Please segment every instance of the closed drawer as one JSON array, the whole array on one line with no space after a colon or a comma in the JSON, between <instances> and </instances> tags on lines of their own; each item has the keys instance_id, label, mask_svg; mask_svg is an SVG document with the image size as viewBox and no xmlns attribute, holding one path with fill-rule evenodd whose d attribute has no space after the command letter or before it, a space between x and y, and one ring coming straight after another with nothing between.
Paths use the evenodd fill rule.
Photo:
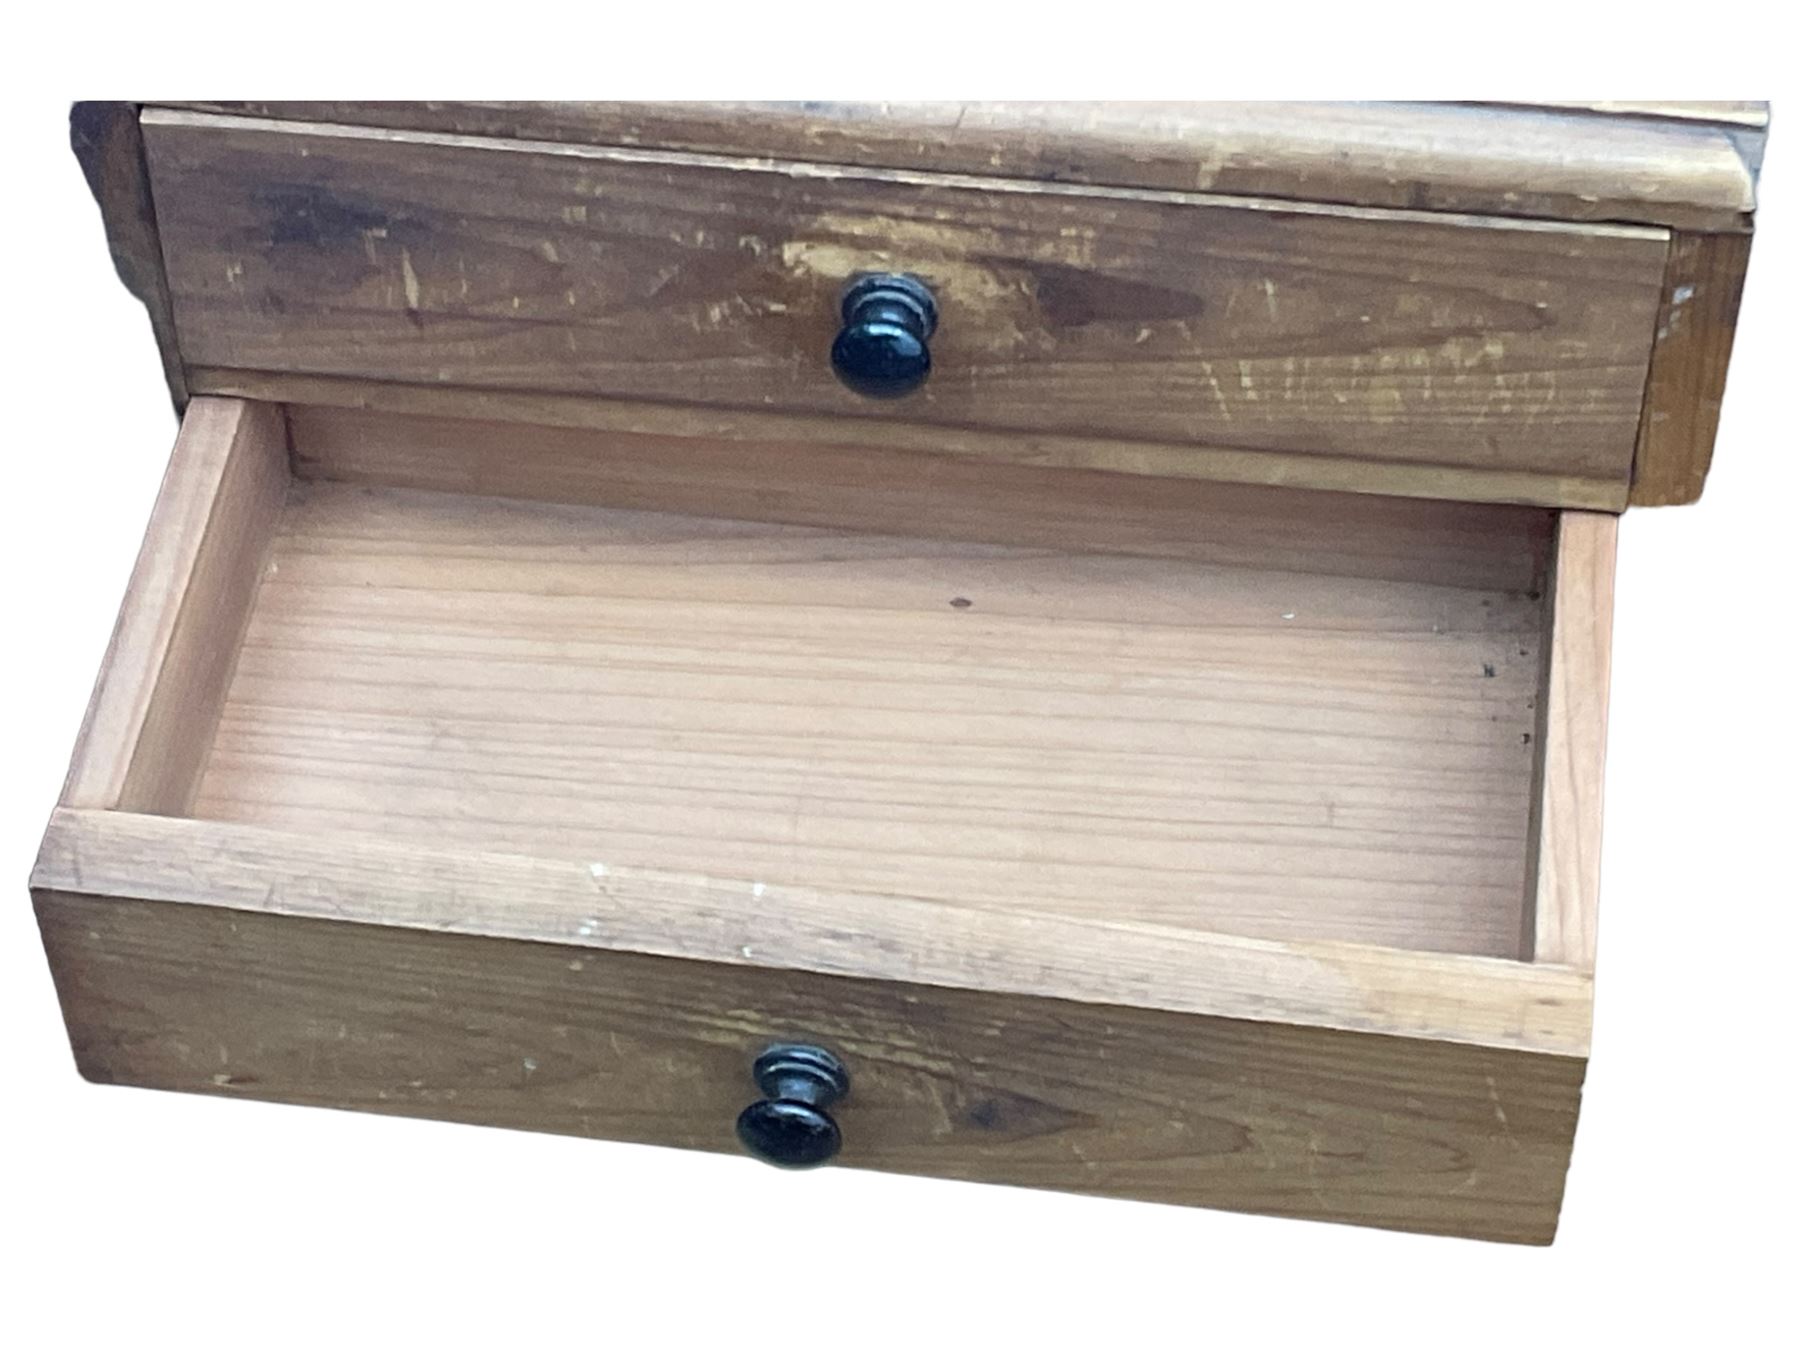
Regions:
<instances>
[{"instance_id":1,"label":"closed drawer","mask_svg":"<svg viewBox=\"0 0 1800 1350\"><path fill-rule=\"evenodd\" d=\"M1532 1242L1553 1234L1587 1051L1614 520L1606 516L1041 470L823 447L782 450L201 398L190 408L66 790L32 881L78 1063L93 1079L707 1148L731 1148L757 1055L778 1042L817 1046L841 1060L850 1090L829 1106L850 1164Z\"/></svg>"},{"instance_id":2,"label":"closed drawer","mask_svg":"<svg viewBox=\"0 0 1800 1350\"><path fill-rule=\"evenodd\" d=\"M178 341L193 390L400 407L425 387L438 410L459 390L466 413L777 440L892 447L1067 467L1616 509L1626 502L1670 245L1666 229L1362 209L921 173L149 111L142 123ZM921 277L937 300L931 376L917 393L890 403L857 396L834 379L829 358L847 282L873 271Z\"/></svg>"}]
</instances>

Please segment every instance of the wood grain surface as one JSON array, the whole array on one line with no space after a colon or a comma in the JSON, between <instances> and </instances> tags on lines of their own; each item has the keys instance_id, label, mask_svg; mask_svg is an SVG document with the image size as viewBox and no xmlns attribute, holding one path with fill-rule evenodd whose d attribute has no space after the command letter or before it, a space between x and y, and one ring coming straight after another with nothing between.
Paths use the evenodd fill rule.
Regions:
<instances>
[{"instance_id":1,"label":"wood grain surface","mask_svg":"<svg viewBox=\"0 0 1800 1350\"><path fill-rule=\"evenodd\" d=\"M1230 565L303 482L282 517L194 810L211 818L441 843L447 830L473 846L816 886L932 897L970 906L1037 906L1264 937L1337 938L1428 950L1516 956L1523 921L1543 603L1530 592L1369 578L1286 553L1279 539ZM1518 576L1539 544L1530 521L1516 538L1494 541Z\"/></svg>"},{"instance_id":2,"label":"wood grain surface","mask_svg":"<svg viewBox=\"0 0 1800 1350\"><path fill-rule=\"evenodd\" d=\"M844 1162L860 1166L1525 1242L1553 1237L1588 1048L1592 894L1611 517L1553 512L1188 483L917 455L758 447L733 460L722 443L201 400L190 408L70 784L33 873L33 893L79 1067L94 1080L725 1150L756 1051L780 1037L822 1041L851 1063Z\"/></svg>"},{"instance_id":3,"label":"wood grain surface","mask_svg":"<svg viewBox=\"0 0 1800 1350\"><path fill-rule=\"evenodd\" d=\"M987 909L906 896L860 893L681 871L679 857L649 868L596 860L471 850L461 838L415 843L393 834L326 832L92 810L58 809L31 877L35 889L84 892L128 899L670 957L707 962L1380 1034L1547 1054L1584 1056L1589 1044L1593 976L1569 966L1315 940L1273 941L1055 910L1021 895L1013 906Z\"/></svg>"},{"instance_id":4,"label":"wood grain surface","mask_svg":"<svg viewBox=\"0 0 1800 1350\"><path fill-rule=\"evenodd\" d=\"M70 111L70 144L100 210L114 267L127 290L145 306L176 412L185 408L189 395L173 315L145 161L138 104L114 101L80 101Z\"/></svg>"},{"instance_id":5,"label":"wood grain surface","mask_svg":"<svg viewBox=\"0 0 1800 1350\"><path fill-rule=\"evenodd\" d=\"M1767 104L1640 102L1486 105L1408 102L830 102L784 103L616 102L262 102L172 105L273 118L581 144L631 146L1124 187L1271 197L1355 205L1592 221L1632 221L1706 231L1748 229L1768 115Z\"/></svg>"},{"instance_id":6,"label":"wood grain surface","mask_svg":"<svg viewBox=\"0 0 1800 1350\"><path fill-rule=\"evenodd\" d=\"M1468 464L1377 463L1365 459L1193 445L1167 445L1099 437L940 427L923 436L916 424L875 419L847 422L761 409L703 407L554 393L394 383L345 377L194 367L187 372L194 389L205 394L402 417L510 424L529 435L543 428L703 442L745 444L749 460L785 448L799 452L817 446L856 453L927 455L979 464L1138 475L1162 481L1191 480L1294 490L1618 511L1625 506L1628 485L1611 477L1602 480Z\"/></svg>"},{"instance_id":7,"label":"wood grain surface","mask_svg":"<svg viewBox=\"0 0 1800 1350\"><path fill-rule=\"evenodd\" d=\"M179 813L186 810L195 790L289 479L286 428L281 410L273 405L197 397L187 410L88 710L63 795L67 804Z\"/></svg>"},{"instance_id":8,"label":"wood grain surface","mask_svg":"<svg viewBox=\"0 0 1800 1350\"><path fill-rule=\"evenodd\" d=\"M1545 574L1555 517L1540 509L1147 477L987 459L838 446L401 415L319 405L294 405L287 410L296 474L306 479L580 505L603 506L1085 553L1111 553L1515 592L1537 590Z\"/></svg>"},{"instance_id":9,"label":"wood grain surface","mask_svg":"<svg viewBox=\"0 0 1800 1350\"><path fill-rule=\"evenodd\" d=\"M1599 895L1605 752L1611 673L1612 623L1618 517L1594 513L1565 513L1560 517L1547 624L1548 646L1542 716L1541 802L1536 816L1533 899L1534 931L1528 951L1537 960L1593 970Z\"/></svg>"},{"instance_id":10,"label":"wood grain surface","mask_svg":"<svg viewBox=\"0 0 1800 1350\"><path fill-rule=\"evenodd\" d=\"M1667 253L1663 231L1356 210L822 166L152 112L143 120L178 329L189 366L804 414L814 439L841 441L864 421L921 449L960 429L1192 448L1200 474L1208 452L1278 454L1304 483L1308 457L1371 464L1370 489L1404 479L1412 465L1528 475L1544 501L1566 501L1560 483L1624 504ZM826 361L843 283L857 271L917 271L936 288L942 309L932 381L897 406L859 399L837 384Z\"/></svg>"},{"instance_id":11,"label":"wood grain surface","mask_svg":"<svg viewBox=\"0 0 1800 1350\"><path fill-rule=\"evenodd\" d=\"M844 1164L1515 1241L1546 1242L1553 1236L1585 1062L1575 1058L859 980L184 905L121 901L44 890L36 900L79 1066L90 1079L719 1150L732 1148L731 1121L752 1096L749 1062L772 1039L802 1039L830 1045L851 1067L851 1093L839 1107Z\"/></svg>"},{"instance_id":12,"label":"wood grain surface","mask_svg":"<svg viewBox=\"0 0 1800 1350\"><path fill-rule=\"evenodd\" d=\"M1632 505L1678 505L1698 500L1709 470L1724 397L1725 383L1748 266L1751 240L1747 235L1698 235L1681 233L1672 242L1635 463L1630 499Z\"/></svg>"}]
</instances>

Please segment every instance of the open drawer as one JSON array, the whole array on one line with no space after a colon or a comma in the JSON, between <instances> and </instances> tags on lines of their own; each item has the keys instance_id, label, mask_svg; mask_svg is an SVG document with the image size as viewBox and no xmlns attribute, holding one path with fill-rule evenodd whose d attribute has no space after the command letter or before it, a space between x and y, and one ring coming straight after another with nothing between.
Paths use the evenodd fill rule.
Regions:
<instances>
[{"instance_id":1,"label":"open drawer","mask_svg":"<svg viewBox=\"0 0 1800 1350\"><path fill-rule=\"evenodd\" d=\"M1587 1053L1615 519L1608 515L1177 481L826 447L731 444L201 398L190 406L63 797L33 876L34 896L79 1066L92 1079L696 1147L730 1149L757 1055L774 1042L820 1046L842 1060L850 1090L830 1108L853 1165L1522 1241L1548 1242L1556 1222Z\"/></svg>"}]
</instances>

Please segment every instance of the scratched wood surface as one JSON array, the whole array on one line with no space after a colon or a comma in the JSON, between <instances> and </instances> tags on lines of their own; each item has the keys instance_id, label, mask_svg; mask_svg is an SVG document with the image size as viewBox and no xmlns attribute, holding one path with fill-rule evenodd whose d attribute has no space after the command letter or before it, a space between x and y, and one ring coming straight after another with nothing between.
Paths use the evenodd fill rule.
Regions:
<instances>
[{"instance_id":1,"label":"scratched wood surface","mask_svg":"<svg viewBox=\"0 0 1800 1350\"><path fill-rule=\"evenodd\" d=\"M202 817L432 841L627 863L1002 908L1024 904L1265 937L1339 938L1427 950L1516 956L1522 929L1543 615L1532 574L1545 517L1518 512L1516 534L1489 536L1497 567L1516 587L1370 579L1353 550L1341 565L1275 537L1230 564L317 483L298 483L280 522L194 809ZM1393 551L1442 547L1429 504L1416 503L1417 537L1387 536Z\"/></svg>"},{"instance_id":2,"label":"scratched wood surface","mask_svg":"<svg viewBox=\"0 0 1800 1350\"><path fill-rule=\"evenodd\" d=\"M746 967L178 904L125 901L42 889L35 900L80 1069L95 1081L357 1109L705 1149L731 1150L734 1115L754 1097L748 1066L761 1047L779 1038L824 1042L847 1060L853 1085L835 1113L844 1132L843 1164L1520 1242L1547 1243L1554 1234L1585 1059Z\"/></svg>"},{"instance_id":3,"label":"scratched wood surface","mask_svg":"<svg viewBox=\"0 0 1800 1350\"><path fill-rule=\"evenodd\" d=\"M562 394L798 414L807 439L841 442L863 422L922 450L964 430L1097 439L1115 445L1119 468L1136 464L1135 447L1182 448L1202 476L1212 455L1267 454L1285 481L1308 483L1308 460L1366 465L1365 490L1404 490L1408 474L1466 467L1528 479L1530 501L1623 506L1668 245L1662 230L1369 212L827 167L277 123L150 110L143 119L178 329L189 368ZM842 283L858 270L914 270L934 284L943 307L931 382L895 407L859 399L836 384L826 361Z\"/></svg>"},{"instance_id":4,"label":"scratched wood surface","mask_svg":"<svg viewBox=\"0 0 1800 1350\"><path fill-rule=\"evenodd\" d=\"M274 118L585 144L634 146L1063 182L1554 219L1650 223L1703 231L1748 229L1769 113L1766 103L1637 103L1491 105L1409 102L696 102L259 102L173 105Z\"/></svg>"}]
</instances>

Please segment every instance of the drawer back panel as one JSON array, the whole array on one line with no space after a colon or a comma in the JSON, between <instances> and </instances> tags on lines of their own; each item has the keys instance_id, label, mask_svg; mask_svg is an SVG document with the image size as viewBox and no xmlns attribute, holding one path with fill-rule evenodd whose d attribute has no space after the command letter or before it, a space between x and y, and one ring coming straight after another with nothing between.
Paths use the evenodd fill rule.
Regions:
<instances>
[{"instance_id":1,"label":"drawer back panel","mask_svg":"<svg viewBox=\"0 0 1800 1350\"><path fill-rule=\"evenodd\" d=\"M1669 244L1666 230L1269 202L152 111L142 124L178 339L192 389L559 422L887 447L1179 476L1608 508L1625 504ZM827 358L846 281L872 269L911 272L927 280L941 306L932 377L920 393L892 403L861 398L836 382Z\"/></svg>"}]
</instances>

